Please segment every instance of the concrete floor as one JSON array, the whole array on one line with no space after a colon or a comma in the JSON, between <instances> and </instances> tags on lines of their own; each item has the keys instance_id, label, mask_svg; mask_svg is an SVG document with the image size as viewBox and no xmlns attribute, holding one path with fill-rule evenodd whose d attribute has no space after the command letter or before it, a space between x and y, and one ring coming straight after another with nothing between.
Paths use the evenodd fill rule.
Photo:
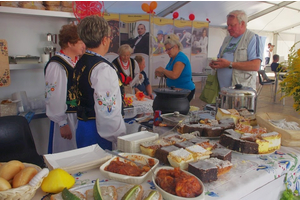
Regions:
<instances>
[{"instance_id":1,"label":"concrete floor","mask_svg":"<svg viewBox=\"0 0 300 200\"><path fill-rule=\"evenodd\" d=\"M299 118L300 118L300 112L296 112L294 108L293 109L293 104L294 102L292 97L286 97L285 100L285 104L284 106L281 100L280 101L281 95L279 92L276 96L276 102L273 101L274 93L271 92L271 86L269 85L265 85L262 90L257 100L257 108L256 113L265 112L275 112L293 116ZM201 82L197 82L195 83L196 87L195 97L190 103L190 105L199 107L201 110L207 104L199 99L199 97L201 93ZM273 89L274 90L275 86Z\"/></svg>"}]
</instances>

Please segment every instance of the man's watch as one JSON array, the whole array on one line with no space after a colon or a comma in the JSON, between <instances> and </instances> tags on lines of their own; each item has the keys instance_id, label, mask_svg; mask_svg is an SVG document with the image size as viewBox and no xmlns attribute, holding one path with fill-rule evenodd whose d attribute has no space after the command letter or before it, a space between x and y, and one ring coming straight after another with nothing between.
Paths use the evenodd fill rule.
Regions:
<instances>
[{"instance_id":1,"label":"man's watch","mask_svg":"<svg viewBox=\"0 0 300 200\"><path fill-rule=\"evenodd\" d=\"M230 62L229 69L230 69L234 68L232 66L232 62Z\"/></svg>"}]
</instances>

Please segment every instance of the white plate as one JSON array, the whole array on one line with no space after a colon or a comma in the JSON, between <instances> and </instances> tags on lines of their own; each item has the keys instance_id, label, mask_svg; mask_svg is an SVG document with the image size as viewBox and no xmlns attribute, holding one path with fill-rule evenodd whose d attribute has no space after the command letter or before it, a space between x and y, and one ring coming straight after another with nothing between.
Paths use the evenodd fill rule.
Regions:
<instances>
[{"instance_id":1,"label":"white plate","mask_svg":"<svg viewBox=\"0 0 300 200\"><path fill-rule=\"evenodd\" d=\"M268 155L272 154L277 150L274 150L270 152L262 154L252 154L242 153L237 151L231 150L232 152L243 155L252 155L256 156L263 155Z\"/></svg>"},{"instance_id":2,"label":"white plate","mask_svg":"<svg viewBox=\"0 0 300 200\"><path fill-rule=\"evenodd\" d=\"M95 144L90 146L73 150L52 154L47 154L43 156L45 161L47 165L50 170L58 168L61 168L71 173L75 170L75 171L79 169L83 170L85 169L87 170L91 168L91 167L96 168L111 158L112 156L104 151L98 144Z\"/></svg>"},{"instance_id":3,"label":"white plate","mask_svg":"<svg viewBox=\"0 0 300 200\"><path fill-rule=\"evenodd\" d=\"M89 183L91 184L87 184L75 187L70 189L70 191L76 191L80 192L84 195L86 191L93 188L95 183ZM107 182L101 182L99 183L100 187L103 186L115 186L115 188L121 187L129 184L115 181L109 181Z\"/></svg>"}]
</instances>

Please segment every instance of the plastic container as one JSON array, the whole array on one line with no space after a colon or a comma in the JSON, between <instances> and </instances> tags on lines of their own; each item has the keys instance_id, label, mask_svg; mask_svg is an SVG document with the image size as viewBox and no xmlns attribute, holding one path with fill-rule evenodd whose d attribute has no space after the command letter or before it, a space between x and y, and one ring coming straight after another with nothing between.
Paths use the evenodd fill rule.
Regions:
<instances>
[{"instance_id":1,"label":"plastic container","mask_svg":"<svg viewBox=\"0 0 300 200\"><path fill-rule=\"evenodd\" d=\"M105 163L100 167L100 171L105 178L106 176L106 178L118 181L131 184L141 184L148 178L152 175L155 169L159 163L159 160L146 155L131 153L120 153L120 155L137 162L141 163L145 165L147 164L147 159L149 159L149 158L154 160L155 164L147 173L142 176L137 176L139 177L125 175L114 173L107 171L104 170L106 166L108 166L110 163L112 161L118 158L117 157L117 156L114 157ZM123 162L129 162L123 159L118 157L119 160Z\"/></svg>"},{"instance_id":2,"label":"plastic container","mask_svg":"<svg viewBox=\"0 0 300 200\"><path fill-rule=\"evenodd\" d=\"M140 144L145 141L151 141L156 139L159 137L158 133L154 133L146 131L143 131L139 132L123 136L119 137L118 136L117 145L118 150L125 152L132 153L136 153L140 152Z\"/></svg>"}]
</instances>

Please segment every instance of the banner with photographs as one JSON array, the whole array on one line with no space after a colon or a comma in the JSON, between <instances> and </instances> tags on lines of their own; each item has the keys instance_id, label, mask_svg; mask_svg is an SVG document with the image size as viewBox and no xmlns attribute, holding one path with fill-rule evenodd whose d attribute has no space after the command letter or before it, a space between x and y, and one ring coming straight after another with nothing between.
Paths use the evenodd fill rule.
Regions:
<instances>
[{"instance_id":1,"label":"banner with photographs","mask_svg":"<svg viewBox=\"0 0 300 200\"><path fill-rule=\"evenodd\" d=\"M210 23L206 22L193 21L192 43L191 50L191 59L192 71L195 72L199 73L204 72L205 67L209 64L207 62L208 42L208 32L209 24ZM194 80L198 79L201 77L195 77Z\"/></svg>"},{"instance_id":2,"label":"banner with photographs","mask_svg":"<svg viewBox=\"0 0 300 200\"><path fill-rule=\"evenodd\" d=\"M111 38L109 49L106 55L105 54L106 59L107 59L111 62L120 55L118 55L118 50L120 45L120 41L119 20L119 14L112 14L108 13L110 14L106 14L103 16L106 21L107 21L109 25L111 30L110 34Z\"/></svg>"},{"instance_id":3,"label":"banner with photographs","mask_svg":"<svg viewBox=\"0 0 300 200\"><path fill-rule=\"evenodd\" d=\"M178 20L174 20L174 34L176 34L178 36L181 43L183 47L182 51L189 59L191 54L192 34L192 21Z\"/></svg>"},{"instance_id":4,"label":"banner with photographs","mask_svg":"<svg viewBox=\"0 0 300 200\"><path fill-rule=\"evenodd\" d=\"M152 55L151 65L149 78L151 83L154 85L159 85L159 78L155 78L154 73L156 69L157 68L161 66L161 67L165 67L169 61L170 59L169 55L165 52L164 42L166 38L169 34L173 33L174 29L173 20L171 19L162 18L158 17L154 17L153 20L153 27L151 36L152 35L151 39Z\"/></svg>"}]
</instances>

